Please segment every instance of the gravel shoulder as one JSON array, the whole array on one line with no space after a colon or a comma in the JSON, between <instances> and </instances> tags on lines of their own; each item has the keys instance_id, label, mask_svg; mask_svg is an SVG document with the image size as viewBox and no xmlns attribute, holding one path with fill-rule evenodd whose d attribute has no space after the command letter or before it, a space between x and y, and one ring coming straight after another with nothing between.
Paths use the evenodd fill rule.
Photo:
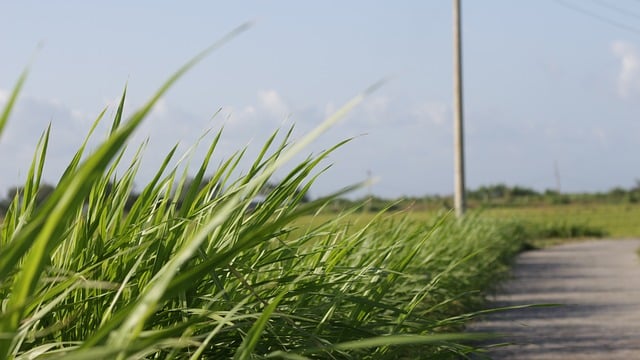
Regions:
<instances>
[{"instance_id":1,"label":"gravel shoulder","mask_svg":"<svg viewBox=\"0 0 640 360\"><path fill-rule=\"evenodd\" d=\"M510 346L494 348L488 355L495 359L640 359L640 262L635 251L640 245L640 240L598 240L563 245L541 250L529 251L519 256L513 269L513 278L504 284L503 291L492 298L492 307L547 303L563 304L562 306L519 309L491 314L470 325L469 331L506 334L496 342L510 342Z\"/></svg>"}]
</instances>

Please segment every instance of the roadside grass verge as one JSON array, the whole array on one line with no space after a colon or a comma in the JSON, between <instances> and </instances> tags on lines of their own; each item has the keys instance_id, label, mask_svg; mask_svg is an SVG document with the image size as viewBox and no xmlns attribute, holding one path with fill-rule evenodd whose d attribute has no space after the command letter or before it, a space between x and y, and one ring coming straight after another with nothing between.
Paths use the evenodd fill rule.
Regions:
<instances>
[{"instance_id":1,"label":"roadside grass verge","mask_svg":"<svg viewBox=\"0 0 640 360\"><path fill-rule=\"evenodd\" d=\"M566 205L556 205L528 207L494 208L484 211L487 216L539 224L567 224L571 226L578 226L591 229L584 235L597 237L597 234L588 234L593 230L602 231L605 236L616 238L640 238L640 222L636 221L640 218L640 204L568 204Z\"/></svg>"},{"instance_id":2,"label":"roadside grass verge","mask_svg":"<svg viewBox=\"0 0 640 360\"><path fill-rule=\"evenodd\" d=\"M351 189L304 204L301 200L323 170L323 160L342 144L303 160L273 187L263 202L254 207L253 200L285 162L363 99L366 93L354 98L315 130L294 143L290 131L271 135L245 175L233 177L245 151L241 150L213 169L209 168L222 133L213 134L207 154L187 187L187 171L175 164L176 148L167 149L166 159L132 205L125 210L141 160L142 146L120 175L128 139L160 97L202 54L171 77L149 102L125 121L122 117L126 97L123 93L107 139L90 154L83 144L73 156L51 196L39 207L35 203L47 155L49 129L44 130L21 193L16 194L0 227L0 358L13 359L254 359L259 358L304 359L319 358L346 359L447 358L466 355L476 350L467 344L484 336L461 333L465 322L474 317L486 294L507 272L509 263L521 247L519 227L474 216L459 220L443 215L424 223L407 216L385 218L382 212L354 228L349 224L350 210L300 228L300 218L317 215L330 201ZM23 81L22 76L0 118L0 134ZM103 121L104 110L95 122Z\"/></svg>"},{"instance_id":3,"label":"roadside grass verge","mask_svg":"<svg viewBox=\"0 0 640 360\"><path fill-rule=\"evenodd\" d=\"M525 238L527 239L525 243L525 249L538 249L570 242L580 241L586 239L603 238L609 234L602 229L594 227L583 223L571 223L564 221L537 222L529 220L512 220L518 223Z\"/></svg>"}]
</instances>

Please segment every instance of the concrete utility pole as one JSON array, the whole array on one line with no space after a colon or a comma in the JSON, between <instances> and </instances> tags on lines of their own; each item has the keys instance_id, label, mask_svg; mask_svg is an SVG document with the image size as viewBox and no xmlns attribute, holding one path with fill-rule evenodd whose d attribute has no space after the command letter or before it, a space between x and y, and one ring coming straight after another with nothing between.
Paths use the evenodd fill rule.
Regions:
<instances>
[{"instance_id":1,"label":"concrete utility pole","mask_svg":"<svg viewBox=\"0 0 640 360\"><path fill-rule=\"evenodd\" d=\"M558 162L556 159L554 162L554 172L556 180L556 190L558 194L561 194L561 180Z\"/></svg>"},{"instance_id":2,"label":"concrete utility pole","mask_svg":"<svg viewBox=\"0 0 640 360\"><path fill-rule=\"evenodd\" d=\"M454 116L454 205L456 214L459 218L463 215L466 209L465 192L464 159L463 120L463 102L462 63L462 45L460 4L461 0L453 0L453 56L454 64L453 68L454 74L454 104L453 108Z\"/></svg>"}]
</instances>

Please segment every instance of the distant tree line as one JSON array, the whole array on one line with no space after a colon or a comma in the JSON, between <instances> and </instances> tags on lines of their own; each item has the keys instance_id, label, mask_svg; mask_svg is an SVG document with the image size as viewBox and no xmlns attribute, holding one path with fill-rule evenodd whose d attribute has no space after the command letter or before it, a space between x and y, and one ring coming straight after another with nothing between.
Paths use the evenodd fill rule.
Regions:
<instances>
[{"instance_id":1,"label":"distant tree line","mask_svg":"<svg viewBox=\"0 0 640 360\"><path fill-rule=\"evenodd\" d=\"M0 216L6 214L12 202L16 201L20 203L25 190L23 186L14 186L7 190L5 197L0 197ZM186 198L188 191L194 184L195 179L189 176L174 192L176 206L181 207ZM40 205L55 191L55 186L47 183L41 183L35 197L35 207ZM274 182L266 182L251 206L255 207L273 191L277 188L278 184ZM128 196L125 205L125 210L129 211L141 193L135 191L131 191ZM205 176L197 186L197 193L201 192L213 180ZM303 194L301 189L298 189L296 195L300 196L302 202L307 202L311 200L307 193ZM222 185L218 183L213 188L214 190L213 197L216 197L222 190ZM104 191L106 195L113 191L113 183L108 183Z\"/></svg>"},{"instance_id":2,"label":"distant tree line","mask_svg":"<svg viewBox=\"0 0 640 360\"><path fill-rule=\"evenodd\" d=\"M588 193L560 193L554 190L537 191L531 188L520 186L512 186L501 184L482 186L467 191L468 207L473 208L507 206L557 205L577 203L605 203L618 204L622 203L633 204L640 203L640 179L631 188L616 187L606 192ZM326 207L330 211L341 211L348 208L357 207L362 211L378 212L385 209L391 211L411 209L418 210L446 210L452 208L453 200L451 195L428 195L420 197L404 197L396 199L389 199L373 196L368 196L354 200L343 198L334 200L330 207ZM21 196L24 192L24 187L12 187L6 192L6 196L0 199L0 215L5 214L12 201L21 201ZM53 185L44 183L40 185L39 189L36 195L36 206L42 204L55 189ZM188 190L193 184L194 178L187 178L183 183L176 196L176 203L179 208L185 199ZM278 186L275 182L268 182L261 190L255 200L253 206L257 206L263 200ZM125 209L129 210L139 196L138 192L132 191L127 198ZM198 186L198 191L202 190L212 179L204 177ZM301 195L303 203L311 200L307 193ZM218 185L214 187L216 193L222 191L222 186ZM113 186L106 186L105 192L110 192Z\"/></svg>"},{"instance_id":3,"label":"distant tree line","mask_svg":"<svg viewBox=\"0 0 640 360\"><path fill-rule=\"evenodd\" d=\"M630 188L616 187L606 192L586 193L561 193L555 190L538 191L528 187L499 184L481 186L475 189L467 190L467 200L469 208L517 206L554 205L581 203L604 203L619 204L623 203L632 204L640 203L640 179ZM385 209L393 211L410 209L417 210L450 210L453 206L453 197L449 195L428 195L420 197L405 197L397 199L389 199L373 196L368 196L354 200L346 199L335 200L329 209L340 211L358 205L362 211L379 211Z\"/></svg>"}]
</instances>

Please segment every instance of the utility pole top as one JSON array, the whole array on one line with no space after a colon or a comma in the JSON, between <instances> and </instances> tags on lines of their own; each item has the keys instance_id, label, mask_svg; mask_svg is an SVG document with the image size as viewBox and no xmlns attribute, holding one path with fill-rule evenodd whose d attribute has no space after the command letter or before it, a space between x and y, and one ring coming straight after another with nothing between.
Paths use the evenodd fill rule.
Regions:
<instances>
[{"instance_id":1,"label":"utility pole top","mask_svg":"<svg viewBox=\"0 0 640 360\"><path fill-rule=\"evenodd\" d=\"M460 4L461 0L453 0L453 59L454 99L453 103L454 123L454 205L456 214L459 218L463 215L466 209L465 190L464 157L463 117L463 92L462 69L462 46L461 23Z\"/></svg>"}]
</instances>

